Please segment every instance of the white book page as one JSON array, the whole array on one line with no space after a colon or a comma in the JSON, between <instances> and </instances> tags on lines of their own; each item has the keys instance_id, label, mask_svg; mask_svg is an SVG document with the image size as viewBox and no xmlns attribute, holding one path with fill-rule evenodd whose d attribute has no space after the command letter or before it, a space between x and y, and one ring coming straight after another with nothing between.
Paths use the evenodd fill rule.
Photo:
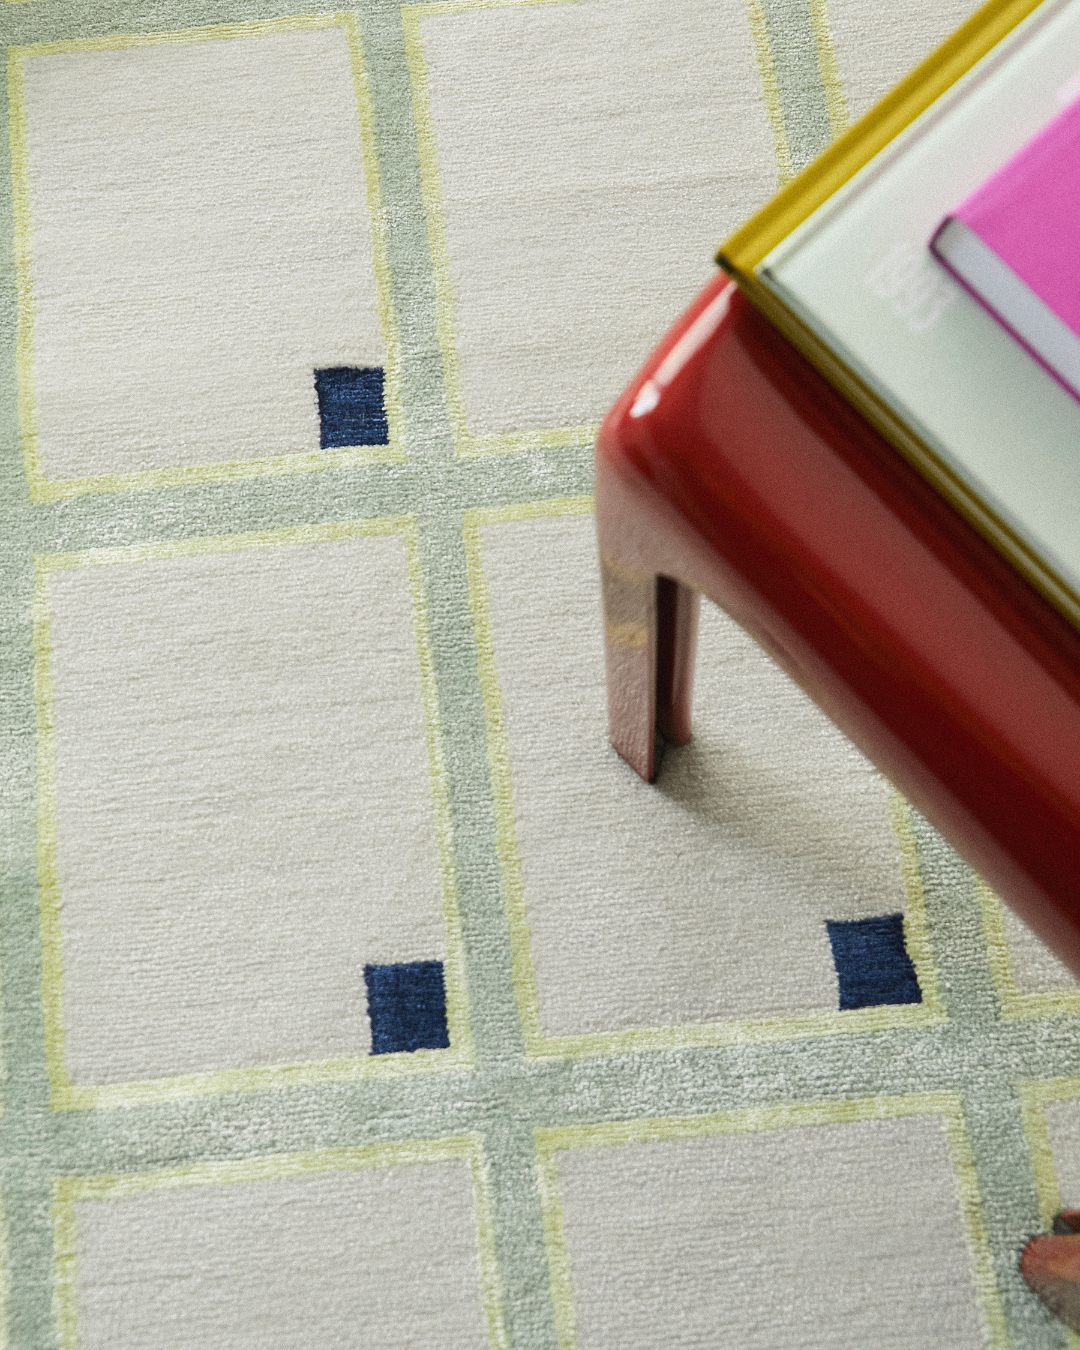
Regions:
<instances>
[{"instance_id":1,"label":"white book page","mask_svg":"<svg viewBox=\"0 0 1080 1350\"><path fill-rule=\"evenodd\" d=\"M1026 21L762 261L758 275L933 449L1074 589L1080 591L1080 405L931 256L927 243L946 214L1059 110L1058 92L1080 72L1080 0L1046 0Z\"/></svg>"},{"instance_id":2,"label":"white book page","mask_svg":"<svg viewBox=\"0 0 1080 1350\"><path fill-rule=\"evenodd\" d=\"M1046 302L971 228L955 216L949 218L935 238L932 251L945 261L955 275L996 315L1080 398L1080 339Z\"/></svg>"}]
</instances>

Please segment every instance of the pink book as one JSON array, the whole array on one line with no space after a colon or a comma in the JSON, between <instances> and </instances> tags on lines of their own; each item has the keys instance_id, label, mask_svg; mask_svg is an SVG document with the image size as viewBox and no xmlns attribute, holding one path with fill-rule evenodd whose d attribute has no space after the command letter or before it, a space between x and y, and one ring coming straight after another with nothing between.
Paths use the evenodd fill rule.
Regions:
<instances>
[{"instance_id":1,"label":"pink book","mask_svg":"<svg viewBox=\"0 0 1080 1350\"><path fill-rule=\"evenodd\" d=\"M968 196L939 226L929 245L947 269L1080 401L1080 101L1078 97Z\"/></svg>"}]
</instances>

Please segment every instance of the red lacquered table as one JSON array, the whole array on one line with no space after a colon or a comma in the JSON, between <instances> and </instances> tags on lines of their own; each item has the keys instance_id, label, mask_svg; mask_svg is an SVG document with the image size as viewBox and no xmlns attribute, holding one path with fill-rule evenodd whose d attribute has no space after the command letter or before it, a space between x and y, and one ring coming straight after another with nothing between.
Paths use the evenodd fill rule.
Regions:
<instances>
[{"instance_id":1,"label":"red lacquered table","mask_svg":"<svg viewBox=\"0 0 1080 1350\"><path fill-rule=\"evenodd\" d=\"M596 507L603 573L610 726L613 745L645 779L653 778L656 729L677 744L688 739L698 596L705 593L745 627L1064 961L1080 975L1080 635L837 394L719 273L668 334L605 420L597 444Z\"/></svg>"}]
</instances>

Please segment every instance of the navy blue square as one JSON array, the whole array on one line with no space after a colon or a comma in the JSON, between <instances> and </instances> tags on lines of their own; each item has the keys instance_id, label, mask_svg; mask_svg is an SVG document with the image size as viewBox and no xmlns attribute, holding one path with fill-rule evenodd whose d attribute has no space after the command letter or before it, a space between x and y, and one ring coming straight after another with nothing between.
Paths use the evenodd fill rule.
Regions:
<instances>
[{"instance_id":1,"label":"navy blue square","mask_svg":"<svg viewBox=\"0 0 1080 1350\"><path fill-rule=\"evenodd\" d=\"M427 1048L447 1048L450 1044L447 1023L443 964L439 961L364 966L372 1041L371 1054L383 1054Z\"/></svg>"},{"instance_id":2,"label":"navy blue square","mask_svg":"<svg viewBox=\"0 0 1080 1350\"><path fill-rule=\"evenodd\" d=\"M841 1010L888 1004L921 1003L921 993L913 965L905 947L902 915L898 913L849 921L826 921L839 987L839 1006Z\"/></svg>"},{"instance_id":3,"label":"navy blue square","mask_svg":"<svg viewBox=\"0 0 1080 1350\"><path fill-rule=\"evenodd\" d=\"M314 375L320 418L320 446L324 448L377 444L387 444L389 436L384 403L384 373L382 368L335 367L315 371Z\"/></svg>"}]
</instances>

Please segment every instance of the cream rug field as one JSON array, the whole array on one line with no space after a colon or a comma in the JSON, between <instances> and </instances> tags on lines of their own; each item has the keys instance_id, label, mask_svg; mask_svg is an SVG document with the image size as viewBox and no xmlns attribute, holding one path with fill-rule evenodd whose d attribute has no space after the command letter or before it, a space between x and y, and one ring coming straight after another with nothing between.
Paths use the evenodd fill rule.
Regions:
<instances>
[{"instance_id":1,"label":"cream rug field","mask_svg":"<svg viewBox=\"0 0 1080 1350\"><path fill-rule=\"evenodd\" d=\"M16 1350L330 1350L633 1350L1065 1347L1065 1335L1025 1291L1016 1255L1062 1202L1080 1207L1080 989L768 661L716 610L705 615L695 738L646 787L606 747L589 442L606 407L709 272L716 243L964 16L965 4L860 0L480 0L290 9L280 0L14 0L0 10L8 50L0 504L4 899L0 919L3 1331Z\"/></svg>"}]
</instances>

